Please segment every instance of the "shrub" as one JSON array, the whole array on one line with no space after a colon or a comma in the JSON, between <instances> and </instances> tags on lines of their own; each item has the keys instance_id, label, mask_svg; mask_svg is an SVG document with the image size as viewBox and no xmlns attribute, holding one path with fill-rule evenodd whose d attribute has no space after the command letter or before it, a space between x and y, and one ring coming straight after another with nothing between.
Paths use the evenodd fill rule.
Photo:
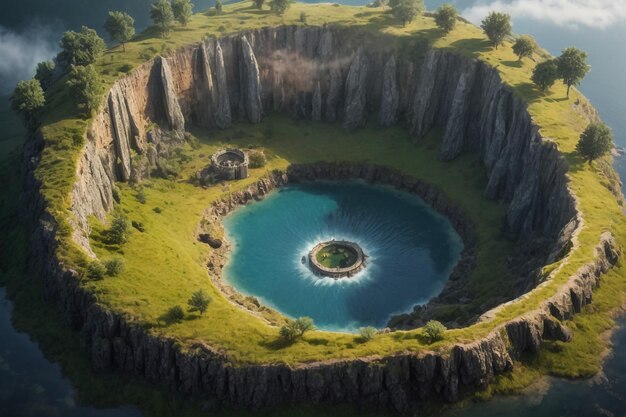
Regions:
<instances>
[{"instance_id":1,"label":"shrub","mask_svg":"<svg viewBox=\"0 0 626 417\"><path fill-rule=\"evenodd\" d=\"M216 12L221 13L223 9L223 4L222 0L216 0L215 7Z\"/></svg>"},{"instance_id":2,"label":"shrub","mask_svg":"<svg viewBox=\"0 0 626 417\"><path fill-rule=\"evenodd\" d=\"M300 21L301 23L305 23L306 25L307 20L307 16L306 12L302 11L300 14Z\"/></svg>"},{"instance_id":3,"label":"shrub","mask_svg":"<svg viewBox=\"0 0 626 417\"><path fill-rule=\"evenodd\" d=\"M188 302L189 307L189 311L193 312L198 311L201 315L207 310L208 306L212 300L203 290L199 290L194 292Z\"/></svg>"},{"instance_id":4,"label":"shrub","mask_svg":"<svg viewBox=\"0 0 626 417\"><path fill-rule=\"evenodd\" d=\"M281 327L280 332L280 336L285 339L292 342L304 336L307 331L314 330L314 324L312 319L308 317L301 317L295 320L291 321Z\"/></svg>"},{"instance_id":5,"label":"shrub","mask_svg":"<svg viewBox=\"0 0 626 417\"><path fill-rule=\"evenodd\" d=\"M134 221L134 219L131 223L133 228L134 228L140 232L145 232L145 227L142 222Z\"/></svg>"},{"instance_id":6,"label":"shrub","mask_svg":"<svg viewBox=\"0 0 626 417\"><path fill-rule=\"evenodd\" d=\"M127 63L122 65L118 68L118 71L122 73L127 73L133 69L133 67L132 65Z\"/></svg>"},{"instance_id":7,"label":"shrub","mask_svg":"<svg viewBox=\"0 0 626 417\"><path fill-rule=\"evenodd\" d=\"M377 329L371 326L366 326L368 327L363 327L359 328L359 334L361 338L365 341L368 341L374 338L374 336L378 333Z\"/></svg>"},{"instance_id":8,"label":"shrub","mask_svg":"<svg viewBox=\"0 0 626 417\"><path fill-rule=\"evenodd\" d=\"M263 5L265 1L266 0L253 0L253 1L255 5L258 9L262 9Z\"/></svg>"},{"instance_id":9,"label":"shrub","mask_svg":"<svg viewBox=\"0 0 626 417\"><path fill-rule=\"evenodd\" d=\"M260 168L265 166L267 162L267 160L263 152L261 151L254 151L249 153L249 164L250 168Z\"/></svg>"},{"instance_id":10,"label":"shrub","mask_svg":"<svg viewBox=\"0 0 626 417\"><path fill-rule=\"evenodd\" d=\"M104 262L104 266L106 270L106 274L110 276L116 276L120 274L124 271L125 267L123 259L119 258L114 258L108 260Z\"/></svg>"},{"instance_id":11,"label":"shrub","mask_svg":"<svg viewBox=\"0 0 626 417\"><path fill-rule=\"evenodd\" d=\"M146 204L147 200L147 198L145 192L143 188L141 188L136 194L135 196L136 200L142 204Z\"/></svg>"},{"instance_id":12,"label":"shrub","mask_svg":"<svg viewBox=\"0 0 626 417\"><path fill-rule=\"evenodd\" d=\"M101 279L102 279L107 272L107 270L101 261L95 260L88 265L87 270L87 274L88 278L96 280Z\"/></svg>"},{"instance_id":13,"label":"shrub","mask_svg":"<svg viewBox=\"0 0 626 417\"><path fill-rule=\"evenodd\" d=\"M272 0L270 4L270 7L272 11L279 15L281 15L285 13L290 7L293 2L293 0Z\"/></svg>"},{"instance_id":14,"label":"shrub","mask_svg":"<svg viewBox=\"0 0 626 417\"><path fill-rule=\"evenodd\" d=\"M170 308L167 311L163 316L162 319L167 323L175 323L179 322L183 320L185 315L184 311L181 307L177 305Z\"/></svg>"},{"instance_id":15,"label":"shrub","mask_svg":"<svg viewBox=\"0 0 626 417\"><path fill-rule=\"evenodd\" d=\"M427 322L427 323L424 327L424 332L430 344L435 342L442 340L445 332L447 330L445 326L440 322L435 320L432 320Z\"/></svg>"},{"instance_id":16,"label":"shrub","mask_svg":"<svg viewBox=\"0 0 626 417\"><path fill-rule=\"evenodd\" d=\"M67 83L77 108L85 114L90 115L99 105L101 97L101 84L97 72L93 66L73 66Z\"/></svg>"},{"instance_id":17,"label":"shrub","mask_svg":"<svg viewBox=\"0 0 626 417\"><path fill-rule=\"evenodd\" d=\"M116 216L113 220L110 228L108 231L108 236L111 243L117 244L121 244L125 243L128 239L129 235L128 225L128 221L125 217L121 216Z\"/></svg>"},{"instance_id":18,"label":"shrub","mask_svg":"<svg viewBox=\"0 0 626 417\"><path fill-rule=\"evenodd\" d=\"M155 48L151 46L142 50L139 55L140 58L144 60L148 60L153 58L158 52L159 51Z\"/></svg>"}]
</instances>

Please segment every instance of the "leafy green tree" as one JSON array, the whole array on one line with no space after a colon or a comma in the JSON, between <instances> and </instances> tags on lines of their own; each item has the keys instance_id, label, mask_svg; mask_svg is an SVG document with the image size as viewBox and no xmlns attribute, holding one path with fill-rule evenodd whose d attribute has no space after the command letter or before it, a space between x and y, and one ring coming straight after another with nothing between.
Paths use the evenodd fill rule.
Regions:
<instances>
[{"instance_id":1,"label":"leafy green tree","mask_svg":"<svg viewBox=\"0 0 626 417\"><path fill-rule=\"evenodd\" d=\"M366 326L368 327L363 327L359 328L359 334L361 338L365 341L369 341L375 337L378 332L377 329L371 326Z\"/></svg>"},{"instance_id":2,"label":"leafy green tree","mask_svg":"<svg viewBox=\"0 0 626 417\"><path fill-rule=\"evenodd\" d=\"M455 7L449 4L444 4L436 11L434 16L435 22L440 29L446 34L450 33L455 28L457 21L458 16L458 12Z\"/></svg>"},{"instance_id":3,"label":"leafy green tree","mask_svg":"<svg viewBox=\"0 0 626 417\"><path fill-rule=\"evenodd\" d=\"M33 128L37 126L39 114L44 107L46 102L44 92L38 79L32 79L31 80L21 81L17 84L15 89L10 99L12 108L15 112L21 116L26 126Z\"/></svg>"},{"instance_id":4,"label":"leafy green tree","mask_svg":"<svg viewBox=\"0 0 626 417\"><path fill-rule=\"evenodd\" d=\"M70 74L66 83L69 88L77 108L85 114L90 115L95 111L100 103L101 97L101 83L98 74L92 64L87 66L72 66Z\"/></svg>"},{"instance_id":5,"label":"leafy green tree","mask_svg":"<svg viewBox=\"0 0 626 417\"><path fill-rule=\"evenodd\" d=\"M62 50L59 56L60 61L68 67L72 65L86 66L94 63L99 56L103 53L106 47L104 40L98 36L97 32L93 29L83 26L80 32L70 31L65 32L60 43Z\"/></svg>"},{"instance_id":6,"label":"leafy green tree","mask_svg":"<svg viewBox=\"0 0 626 417\"><path fill-rule=\"evenodd\" d=\"M520 61L524 58L531 58L533 54L536 50L538 46L535 40L531 36L523 35L517 38L513 46L513 51L518 57Z\"/></svg>"},{"instance_id":7,"label":"leafy green tree","mask_svg":"<svg viewBox=\"0 0 626 417\"><path fill-rule=\"evenodd\" d=\"M131 40L135 33L134 22L134 18L125 12L115 11L110 11L104 26L105 29L114 40L120 43L123 47L123 51L126 52L125 43Z\"/></svg>"},{"instance_id":8,"label":"leafy green tree","mask_svg":"<svg viewBox=\"0 0 626 417\"><path fill-rule=\"evenodd\" d=\"M606 154L613 148L613 135L611 129L603 123L591 123L581 135L578 143L576 147L577 151L591 164L593 160L597 159Z\"/></svg>"},{"instance_id":9,"label":"leafy green tree","mask_svg":"<svg viewBox=\"0 0 626 417\"><path fill-rule=\"evenodd\" d=\"M108 231L108 237L110 242L116 244L121 244L126 243L129 237L130 231L129 233L128 220L123 216L116 216L113 220L110 227Z\"/></svg>"},{"instance_id":10,"label":"leafy green tree","mask_svg":"<svg viewBox=\"0 0 626 417\"><path fill-rule=\"evenodd\" d=\"M532 76L532 80L539 89L544 92L554 85L554 84L559 77L557 61L555 59L551 59L540 63L535 66Z\"/></svg>"},{"instance_id":11,"label":"leafy green tree","mask_svg":"<svg viewBox=\"0 0 626 417\"><path fill-rule=\"evenodd\" d=\"M271 10L277 14L281 15L285 13L291 6L293 2L293 0L273 0L270 2L270 6Z\"/></svg>"},{"instance_id":12,"label":"leafy green tree","mask_svg":"<svg viewBox=\"0 0 626 417\"><path fill-rule=\"evenodd\" d=\"M496 12L492 12L481 22L481 27L484 32L496 49L503 43L506 37L511 35L512 28L511 21L511 17L509 14Z\"/></svg>"},{"instance_id":13,"label":"leafy green tree","mask_svg":"<svg viewBox=\"0 0 626 417\"><path fill-rule=\"evenodd\" d=\"M119 258L114 258L108 260L104 262L104 266L106 270L107 275L112 276L116 276L122 273L125 269L125 265L123 259Z\"/></svg>"},{"instance_id":14,"label":"leafy green tree","mask_svg":"<svg viewBox=\"0 0 626 417\"><path fill-rule=\"evenodd\" d=\"M159 29L163 38L168 34L172 27L174 23L174 14L170 2L166 0L159 0L151 5L150 16L154 23Z\"/></svg>"},{"instance_id":15,"label":"leafy green tree","mask_svg":"<svg viewBox=\"0 0 626 417\"><path fill-rule=\"evenodd\" d=\"M308 331L314 330L314 324L312 319L308 317L300 317L300 318L288 322L288 323L281 327L280 332L281 337L289 341L294 341L304 336L304 334Z\"/></svg>"},{"instance_id":16,"label":"leafy green tree","mask_svg":"<svg viewBox=\"0 0 626 417\"><path fill-rule=\"evenodd\" d=\"M194 5L190 0L173 0L171 5L174 17L178 22L184 26L188 24L193 13L193 9Z\"/></svg>"},{"instance_id":17,"label":"leafy green tree","mask_svg":"<svg viewBox=\"0 0 626 417\"><path fill-rule=\"evenodd\" d=\"M46 91L52 84L54 77L54 73L55 65L53 61L44 61L37 64L36 73L34 78L39 81L43 90Z\"/></svg>"},{"instance_id":18,"label":"leafy green tree","mask_svg":"<svg viewBox=\"0 0 626 417\"><path fill-rule=\"evenodd\" d=\"M263 6L265 2L265 0L253 0L253 1L255 5L258 9L262 9Z\"/></svg>"},{"instance_id":19,"label":"leafy green tree","mask_svg":"<svg viewBox=\"0 0 626 417\"><path fill-rule=\"evenodd\" d=\"M447 329L443 324L438 321L434 320L430 320L424 327L424 332L430 344L443 339L444 334Z\"/></svg>"},{"instance_id":20,"label":"leafy green tree","mask_svg":"<svg viewBox=\"0 0 626 417\"><path fill-rule=\"evenodd\" d=\"M424 0L390 0L389 4L391 8L393 16L397 19L402 21L403 25L406 26L406 24L411 23L418 15L424 11Z\"/></svg>"},{"instance_id":21,"label":"leafy green tree","mask_svg":"<svg viewBox=\"0 0 626 417\"><path fill-rule=\"evenodd\" d=\"M221 13L223 9L223 1L221 0L216 0L215 4L215 8L217 13Z\"/></svg>"},{"instance_id":22,"label":"leafy green tree","mask_svg":"<svg viewBox=\"0 0 626 417\"><path fill-rule=\"evenodd\" d=\"M184 311L181 306L176 305L168 309L166 313L160 318L168 324L177 323L183 320L185 315Z\"/></svg>"},{"instance_id":23,"label":"leafy green tree","mask_svg":"<svg viewBox=\"0 0 626 417\"><path fill-rule=\"evenodd\" d=\"M567 87L567 98L569 95L571 86L578 85L587 74L591 68L586 61L587 57L587 53L574 47L570 47L565 49L557 60L559 76Z\"/></svg>"},{"instance_id":24,"label":"leafy green tree","mask_svg":"<svg viewBox=\"0 0 626 417\"><path fill-rule=\"evenodd\" d=\"M207 309L209 305L212 300L209 295L202 290L197 290L199 291L194 292L191 297L188 301L189 310L193 312L198 311L202 315Z\"/></svg>"}]
</instances>

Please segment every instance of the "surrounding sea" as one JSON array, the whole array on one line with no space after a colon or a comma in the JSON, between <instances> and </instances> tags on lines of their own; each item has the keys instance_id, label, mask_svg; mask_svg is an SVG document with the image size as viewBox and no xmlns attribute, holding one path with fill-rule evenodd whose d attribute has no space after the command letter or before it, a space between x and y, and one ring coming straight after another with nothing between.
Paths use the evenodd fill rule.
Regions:
<instances>
[{"instance_id":1,"label":"surrounding sea","mask_svg":"<svg viewBox=\"0 0 626 417\"><path fill-rule=\"evenodd\" d=\"M108 10L115 9L128 11L136 17L138 28L148 24L148 8L152 0L22 0L18 1L2 1L0 5L0 96L8 93L17 79L29 77L33 63L50 57L56 52L56 41L64 30L79 28L82 24L100 28ZM11 302L5 299L4 290L0 289L0 416L69 416L132 417L142 415L137 409L123 405L101 409L85 404L76 404L74 386L61 372L58 365L48 360L37 344L28 335L17 332L11 324ZM612 339L613 349L602 374L590 380L568 381L552 378L541 381L524 395L499 397L452 412L453 416L481 417L500 416L533 416L537 417L568 416L624 416L626 408L626 319L621 319ZM623 16L612 16L617 21L600 28L569 22L561 23L558 16L550 21L520 17L514 18L514 32L532 34L541 45L557 56L564 47L576 46L587 51L592 70L580 87L614 131L617 146L626 147L626 84L622 79L626 64L626 23ZM6 160L19 145L17 138L22 134L4 99L0 105L0 160ZM558 2L543 0L498 0L499 5L534 5L561 4L565 17L573 15L568 2L602 5L602 1L563 0ZM473 16L472 6L488 4L483 0L448 1ZM616 159L616 166L622 178L626 178L626 165L622 159ZM213 1L195 0L198 9L205 9ZM429 10L438 7L443 1L425 0ZM343 0L345 4L364 4L361 0Z\"/></svg>"}]
</instances>

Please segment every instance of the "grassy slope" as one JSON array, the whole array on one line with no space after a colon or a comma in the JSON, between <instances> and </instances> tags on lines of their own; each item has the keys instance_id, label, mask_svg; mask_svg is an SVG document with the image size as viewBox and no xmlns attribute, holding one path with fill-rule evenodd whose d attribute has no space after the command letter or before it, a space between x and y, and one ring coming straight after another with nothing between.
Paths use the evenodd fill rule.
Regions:
<instances>
[{"instance_id":1,"label":"grassy slope","mask_svg":"<svg viewBox=\"0 0 626 417\"><path fill-rule=\"evenodd\" d=\"M508 44L497 51L490 51L479 29L463 23L450 35L442 37L430 18L422 17L406 27L397 26L386 14L377 9L327 5L295 5L283 18L252 9L246 3L225 7L225 13L217 17L195 15L187 28L179 28L165 41L146 33L128 45L124 55L119 47L111 50L98 63L108 86L123 63L140 64L139 54L150 46L159 51L194 42L204 35L224 33L281 23L298 24L301 10L307 11L309 24L332 22L343 25L362 26L367 30L406 36L426 36L435 46L478 57L499 68L505 81L530 103L530 111L542 128L545 137L554 138L571 165L572 188L577 192L585 218L585 227L580 236L580 245L567 265L554 277L552 283L526 299L503 310L494 322L448 333L440 348L453 341L469 340L490 330L494 325L536 306L581 265L589 260L601 232L609 229L624 243L623 220L620 208L611 194L601 183L606 180L594 168L582 163L573 151L580 132L584 127L584 119L571 110L576 99L586 100L575 91L569 101L564 99L564 88L559 85L547 96L540 96L530 85L531 61L518 63ZM193 244L192 230L209 199L217 197L220 191L211 189L198 198L184 182L173 185L154 181L152 188L147 189L148 204L141 206L132 199L132 192L123 186L123 209L144 219L149 234L164 235L172 232L165 227L171 221L180 222L176 241L146 250L147 237L136 234L123 250L128 263L128 273L113 280L90 284L101 294L99 299L132 313L141 312L143 318L150 322L174 301L183 304L189 294L182 284L190 289L208 285L202 266L203 248ZM216 300L206 317L167 328L166 332L185 339L201 338L217 343L238 359L251 361L268 360L302 361L421 348L417 331L383 336L365 345L355 345L352 336L321 333L311 334L309 343L300 343L277 352L265 343L275 338L276 331ZM80 134L85 127L85 121L72 118L72 111L62 90L56 90L44 131L48 142L37 174L45 181L43 190L53 212L66 216L69 205L68 197L74 177L74 165L80 146ZM350 147L356 141L334 127L307 127L314 133L328 128L327 135L341 135L341 142L332 140L335 155L338 143L360 152L359 158L386 161L390 144L404 150L405 160L393 164L417 176L422 168L409 158L412 154L419 158L420 149L411 148L403 133L385 130L384 135L367 130L356 133L368 146ZM469 187L459 187L449 171L458 171L461 182L465 157L442 175L441 181L450 181L451 193L478 219L484 209L493 219L502 214L501 206L485 204L476 192L480 180L475 166L468 178L477 181ZM276 167L303 160L299 150L279 138L270 144L261 143L277 155L271 162ZM595 296L601 301L592 308L606 310L619 303L622 291L608 291L603 288ZM75 264L85 260L67 239L63 239L62 256ZM303 139L302 127L280 122L279 134ZM605 310L589 326L597 340L597 330L608 324ZM147 291L131 279L154 274L153 286ZM622 274L614 273L606 285L616 289L623 289ZM221 135L206 140L207 150L218 145ZM239 317L225 329L223 314ZM497 236L486 221L482 236ZM253 140L261 140L256 127L248 127ZM165 211L157 216L150 211L156 205ZM170 185L182 193L162 193ZM169 264L153 265L158 256ZM314 153L321 148L316 137L316 145L309 148ZM442 168L432 168L423 173L442 172ZM163 266L171 267L171 273L163 274ZM578 337L568 346L577 346ZM480 262L483 268L488 259L484 258ZM197 216L182 216L183 211ZM140 266L153 269L141 272Z\"/></svg>"}]
</instances>

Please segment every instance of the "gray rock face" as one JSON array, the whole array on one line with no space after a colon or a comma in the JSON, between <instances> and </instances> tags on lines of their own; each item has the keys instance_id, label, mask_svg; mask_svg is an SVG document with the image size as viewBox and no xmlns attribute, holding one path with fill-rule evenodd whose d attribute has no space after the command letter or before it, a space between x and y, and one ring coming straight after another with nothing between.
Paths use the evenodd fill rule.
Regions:
<instances>
[{"instance_id":1,"label":"gray rock face","mask_svg":"<svg viewBox=\"0 0 626 417\"><path fill-rule=\"evenodd\" d=\"M317 82L315 90L313 96L312 101L311 120L315 122L320 122L322 119L322 98L321 87L320 82Z\"/></svg>"},{"instance_id":2,"label":"gray rock face","mask_svg":"<svg viewBox=\"0 0 626 417\"><path fill-rule=\"evenodd\" d=\"M119 178L123 181L128 181L131 176L131 138L138 136L138 130L128 110L126 101L118 85L116 85L110 90L108 101L109 110L114 134L113 140L116 152L119 162Z\"/></svg>"},{"instance_id":3,"label":"gray rock face","mask_svg":"<svg viewBox=\"0 0 626 417\"><path fill-rule=\"evenodd\" d=\"M367 78L369 65L368 60L363 51L359 49L351 65L346 79L345 88L345 102L344 117L342 126L347 129L354 129L364 126L366 121Z\"/></svg>"},{"instance_id":4,"label":"gray rock face","mask_svg":"<svg viewBox=\"0 0 626 417\"><path fill-rule=\"evenodd\" d=\"M174 80L168 62L166 58L160 57L161 73L161 80L163 91L164 106L166 115L170 130L178 132L182 134L185 130L185 122L174 86Z\"/></svg>"},{"instance_id":5,"label":"gray rock face","mask_svg":"<svg viewBox=\"0 0 626 417\"><path fill-rule=\"evenodd\" d=\"M217 90L214 84L213 72L211 66L207 43L203 41L196 50L194 58L196 63L193 73L194 77L194 111L195 115L194 122L199 125L205 127L214 127L216 124L216 115L218 107L218 97Z\"/></svg>"},{"instance_id":6,"label":"gray rock face","mask_svg":"<svg viewBox=\"0 0 626 417\"><path fill-rule=\"evenodd\" d=\"M392 55L384 66L383 75L382 96L379 113L379 123L381 127L389 127L395 125L397 122L397 115L399 104L399 94L396 76L397 68L395 56Z\"/></svg>"},{"instance_id":7,"label":"gray rock face","mask_svg":"<svg viewBox=\"0 0 626 417\"><path fill-rule=\"evenodd\" d=\"M262 119L261 87L258 64L251 46L246 37L242 35L241 42L241 58L240 75L242 83L241 87L243 107L245 110L248 121L252 123L260 123Z\"/></svg>"},{"instance_id":8,"label":"gray rock face","mask_svg":"<svg viewBox=\"0 0 626 417\"><path fill-rule=\"evenodd\" d=\"M215 47L215 63L216 85L218 104L215 116L215 122L217 127L223 129L231 126L232 118L226 73L222 49L219 42L216 42Z\"/></svg>"}]
</instances>

